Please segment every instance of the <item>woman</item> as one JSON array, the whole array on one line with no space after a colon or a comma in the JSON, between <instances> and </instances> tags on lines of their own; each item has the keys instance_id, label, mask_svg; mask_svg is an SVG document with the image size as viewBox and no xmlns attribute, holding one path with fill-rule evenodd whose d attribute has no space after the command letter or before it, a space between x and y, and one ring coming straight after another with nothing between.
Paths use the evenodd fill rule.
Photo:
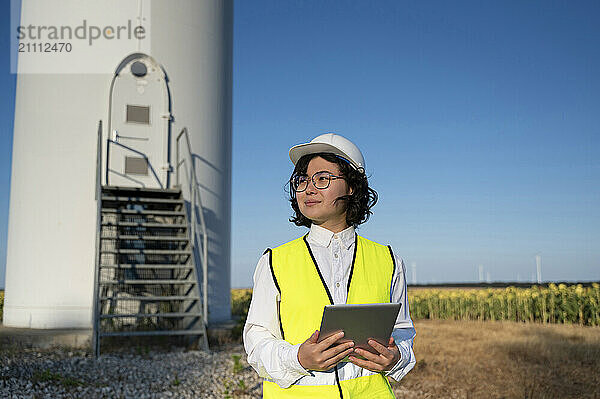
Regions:
<instances>
[{"instance_id":1,"label":"woman","mask_svg":"<svg viewBox=\"0 0 600 399\"><path fill-rule=\"evenodd\" d=\"M354 233L357 227L368 220L372 207L377 201L377 193L369 187L362 153L352 142L339 135L328 133L290 149L290 157L295 166L290 181L290 201L295 214L289 221L311 229L305 236L266 251L260 259L255 272L253 295L243 335L248 361L264 380L263 398L394 398L386 376L399 380L415 366L412 344L415 333L409 313L404 266L401 259L394 255L391 248L367 240ZM380 355L353 347L352 342L331 346L344 335L338 334L317 343L323 305L350 303L374 303L399 302L402 306L387 347L372 340L368 342Z\"/></svg>"}]
</instances>

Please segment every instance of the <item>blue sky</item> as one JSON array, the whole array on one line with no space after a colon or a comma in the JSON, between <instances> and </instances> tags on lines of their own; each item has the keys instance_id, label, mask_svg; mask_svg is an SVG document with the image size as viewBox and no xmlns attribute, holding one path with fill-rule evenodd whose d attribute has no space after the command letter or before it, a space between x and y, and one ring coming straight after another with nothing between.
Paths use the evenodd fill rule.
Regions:
<instances>
[{"instance_id":1,"label":"blue sky","mask_svg":"<svg viewBox=\"0 0 600 399\"><path fill-rule=\"evenodd\" d=\"M569 2L529 2L267 1L236 1L234 17L232 286L250 286L254 267L264 249L300 236L305 231L287 222L290 212L283 187L291 170L288 148L331 130L352 139L364 152L372 186L381 194L372 218L358 232L378 242L391 244L408 266L417 263L417 282L476 281L478 264L493 281L530 280L535 269L535 254L541 254L543 280L600 280L600 95L600 24L600 3L591 1ZM8 73L8 16L2 12L0 87L3 91L0 108L0 287L3 283L6 241L14 92L14 76Z\"/></svg>"}]
</instances>

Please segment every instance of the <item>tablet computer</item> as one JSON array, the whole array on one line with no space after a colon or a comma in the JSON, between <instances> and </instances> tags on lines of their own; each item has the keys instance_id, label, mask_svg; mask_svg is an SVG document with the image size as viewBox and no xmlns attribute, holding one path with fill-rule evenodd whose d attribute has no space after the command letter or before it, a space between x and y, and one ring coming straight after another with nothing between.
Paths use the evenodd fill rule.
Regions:
<instances>
[{"instance_id":1,"label":"tablet computer","mask_svg":"<svg viewBox=\"0 0 600 399\"><path fill-rule=\"evenodd\" d=\"M387 346L390 337L398 314L401 307L401 303L376 303L374 304L351 304L329 305L324 307L318 342L340 331L344 331L344 337L335 343L338 344L353 341L355 347L364 349L376 354L379 353L367 343L369 339L373 339L385 346Z\"/></svg>"}]
</instances>

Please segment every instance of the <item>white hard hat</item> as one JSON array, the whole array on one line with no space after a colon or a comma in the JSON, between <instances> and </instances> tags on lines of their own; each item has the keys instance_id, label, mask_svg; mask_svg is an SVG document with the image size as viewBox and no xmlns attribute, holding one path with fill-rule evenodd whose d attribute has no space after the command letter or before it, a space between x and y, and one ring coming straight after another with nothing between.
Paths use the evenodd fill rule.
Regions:
<instances>
[{"instance_id":1,"label":"white hard hat","mask_svg":"<svg viewBox=\"0 0 600 399\"><path fill-rule=\"evenodd\" d=\"M290 158L294 165L304 155L316 153L332 153L341 157L348 161L354 168L363 173L365 170L365 163L364 158L359 148L349 140L342 136L334 133L327 133L318 136L308 143L300 144L295 146L290 149L289 154Z\"/></svg>"}]
</instances>

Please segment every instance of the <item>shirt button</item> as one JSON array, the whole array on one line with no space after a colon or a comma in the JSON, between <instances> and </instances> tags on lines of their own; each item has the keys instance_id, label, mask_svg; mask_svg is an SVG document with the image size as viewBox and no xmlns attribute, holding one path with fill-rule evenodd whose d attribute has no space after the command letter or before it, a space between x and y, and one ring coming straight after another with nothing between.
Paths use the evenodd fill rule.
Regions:
<instances>
[{"instance_id":1,"label":"shirt button","mask_svg":"<svg viewBox=\"0 0 600 399\"><path fill-rule=\"evenodd\" d=\"M333 257L338 258L338 254L337 253L333 255L335 256Z\"/></svg>"},{"instance_id":2,"label":"shirt button","mask_svg":"<svg viewBox=\"0 0 600 399\"><path fill-rule=\"evenodd\" d=\"M337 234L335 234L334 237L336 239L338 239L339 238Z\"/></svg>"},{"instance_id":3,"label":"shirt button","mask_svg":"<svg viewBox=\"0 0 600 399\"><path fill-rule=\"evenodd\" d=\"M340 287L340 283L338 281L336 284L336 287Z\"/></svg>"}]
</instances>

